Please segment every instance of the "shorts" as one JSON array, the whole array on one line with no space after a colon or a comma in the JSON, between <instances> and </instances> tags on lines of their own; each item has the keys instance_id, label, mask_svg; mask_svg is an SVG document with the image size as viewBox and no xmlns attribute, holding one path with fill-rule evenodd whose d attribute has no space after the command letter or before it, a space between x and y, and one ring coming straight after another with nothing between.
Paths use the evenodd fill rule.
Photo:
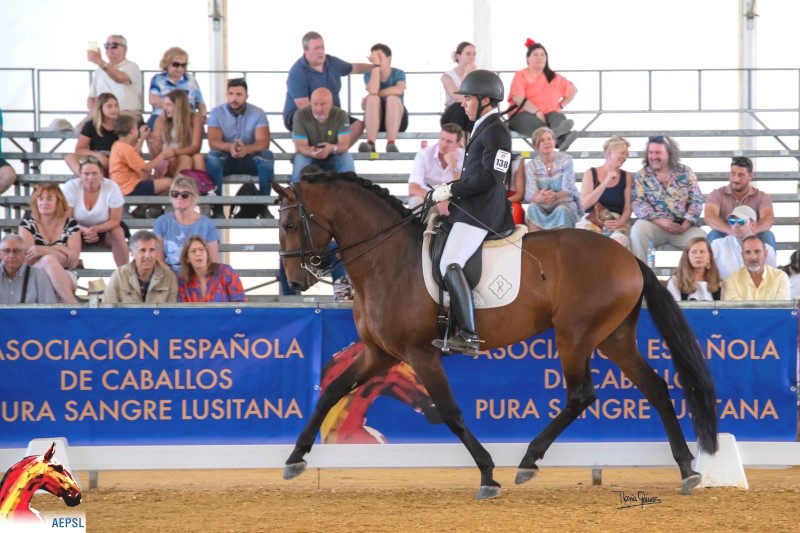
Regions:
<instances>
[{"instance_id":1,"label":"shorts","mask_svg":"<svg viewBox=\"0 0 800 533\"><path fill-rule=\"evenodd\" d=\"M408 127L408 114L407 109L403 105L403 114L400 125L399 132L405 132ZM385 121L385 113L386 109L385 105L385 101L382 101L382 113L380 125L379 130L381 132L386 132Z\"/></svg>"},{"instance_id":2,"label":"shorts","mask_svg":"<svg viewBox=\"0 0 800 533\"><path fill-rule=\"evenodd\" d=\"M141 180L135 187L127 196L135 195L140 196L155 196L154 184L152 180Z\"/></svg>"}]
</instances>

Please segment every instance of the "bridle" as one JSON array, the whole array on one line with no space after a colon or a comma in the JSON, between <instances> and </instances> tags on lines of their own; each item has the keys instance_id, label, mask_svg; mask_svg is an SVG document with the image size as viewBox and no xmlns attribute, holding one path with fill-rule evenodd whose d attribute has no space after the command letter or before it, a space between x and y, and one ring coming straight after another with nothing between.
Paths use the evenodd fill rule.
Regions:
<instances>
[{"instance_id":1,"label":"bridle","mask_svg":"<svg viewBox=\"0 0 800 533\"><path fill-rule=\"evenodd\" d=\"M296 203L292 205L280 206L279 212L290 209L298 209L300 220L300 228L301 236L299 249L287 251L279 251L279 258L299 257L302 268L318 279L328 275L341 264L351 263L365 254L374 249L398 231L402 226L426 213L432 204L427 200L422 204L411 210L411 214L390 226L359 242L342 248L336 247L329 251L321 250L314 244L310 223L313 222L328 234L332 236L332 230L324 226L316 215L309 212L303 200L299 185L292 182L289 186L295 194ZM323 266L328 258L335 257L343 252L368 243L382 236L382 238L356 255L346 261L342 258L338 258L325 268Z\"/></svg>"}]
</instances>

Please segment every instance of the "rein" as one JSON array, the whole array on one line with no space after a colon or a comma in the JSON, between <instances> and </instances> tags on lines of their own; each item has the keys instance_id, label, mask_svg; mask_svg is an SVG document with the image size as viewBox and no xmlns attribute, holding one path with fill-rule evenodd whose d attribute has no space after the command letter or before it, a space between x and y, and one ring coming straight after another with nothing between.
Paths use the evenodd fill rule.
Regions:
<instances>
[{"instance_id":1,"label":"rein","mask_svg":"<svg viewBox=\"0 0 800 533\"><path fill-rule=\"evenodd\" d=\"M427 199L424 203L411 210L411 214L397 222L373 235L361 241L342 248L338 247L321 253L317 252L311 233L309 220L313 222L331 236L333 232L324 226L314 214L309 212L303 201L299 186L293 182L289 187L294 191L296 198L296 204L280 207L279 211L298 208L301 221L301 248L296 250L279 252L279 257L300 257L301 267L318 279L328 275L341 264L351 263L373 250L402 228L406 223L419 218L421 213L430 209ZM325 260L340 253L368 243L379 238L379 240L361 252L347 260L337 258L326 268L321 268Z\"/></svg>"}]
</instances>

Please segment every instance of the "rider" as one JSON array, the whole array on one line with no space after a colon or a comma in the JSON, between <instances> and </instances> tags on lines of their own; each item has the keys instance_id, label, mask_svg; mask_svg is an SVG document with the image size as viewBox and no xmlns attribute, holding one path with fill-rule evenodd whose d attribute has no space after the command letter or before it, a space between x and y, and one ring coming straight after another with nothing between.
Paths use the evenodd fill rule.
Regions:
<instances>
[{"instance_id":1,"label":"rider","mask_svg":"<svg viewBox=\"0 0 800 533\"><path fill-rule=\"evenodd\" d=\"M432 193L432 201L439 202L450 199L449 218L453 225L443 251L440 267L451 301L451 306L460 329L458 334L447 340L447 349L443 340L434 340L433 345L443 349L475 356L479 353L481 341L476 332L471 291L462 269L490 231L493 235L512 231L515 227L510 204L506 196L505 177L511 166L511 135L500 116L496 105L505 98L503 83L495 73L485 70L475 70L464 79L457 94L464 95L462 106L470 120L475 122L466 151L460 180L437 186Z\"/></svg>"}]
</instances>

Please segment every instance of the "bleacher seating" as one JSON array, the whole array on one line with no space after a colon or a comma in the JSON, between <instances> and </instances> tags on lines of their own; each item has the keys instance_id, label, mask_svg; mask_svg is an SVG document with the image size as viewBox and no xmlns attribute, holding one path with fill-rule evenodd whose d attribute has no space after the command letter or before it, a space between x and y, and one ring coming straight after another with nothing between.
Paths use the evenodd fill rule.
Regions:
<instances>
[{"instance_id":1,"label":"bleacher seating","mask_svg":"<svg viewBox=\"0 0 800 533\"><path fill-rule=\"evenodd\" d=\"M784 142L786 137L797 139L798 129L757 129L669 130L669 134L681 142L682 160L697 170L702 192L706 193L727 183L728 161L735 156L748 156L756 161L755 185L768 192L776 205L776 235L778 239L779 263L800 246L800 227L797 222L800 211L800 172L798 168L800 150L792 149ZM15 187L0 198L0 227L4 230L15 228L28 202L33 187L42 182L64 182L72 178L58 162L72 150L73 132L33 131L4 131L4 157L22 167ZM275 293L278 260L277 221L273 219L217 219L217 227L224 232L220 249L246 280L255 284L251 289L260 289L266 284L273 286L266 292ZM407 178L419 141L437 142L439 131L413 131L400 134L398 145L402 152L370 154L351 152L360 175L388 188L405 201ZM605 156L600 150L601 141L616 133L632 141L630 156L625 167L631 170L639 169L644 143L653 130L609 131L591 128L590 120L571 149L579 181L584 169L598 164ZM235 175L225 178L226 190L224 196L202 197L198 204L224 204L273 203L274 196L234 196L239 184L258 181L255 176ZM278 182L288 183L293 149L290 133L274 130L271 134ZM739 141L744 138L767 138L774 149L739 149ZM90 257L84 262L91 267L79 272L84 278L105 277L110 274L112 268L96 268ZM168 197L130 197L129 204L170 205ZM514 149L527 157L531 152L530 140L514 134ZM659 266L673 267L677 262L677 252L659 252ZM130 229L151 228L154 220L125 218ZM716 139L724 148L708 149L707 139ZM275 297L256 290L249 295L270 299ZM278 116L271 123L280 124ZM249 268L254 265L272 268ZM581 149L591 145L591 150Z\"/></svg>"}]
</instances>

